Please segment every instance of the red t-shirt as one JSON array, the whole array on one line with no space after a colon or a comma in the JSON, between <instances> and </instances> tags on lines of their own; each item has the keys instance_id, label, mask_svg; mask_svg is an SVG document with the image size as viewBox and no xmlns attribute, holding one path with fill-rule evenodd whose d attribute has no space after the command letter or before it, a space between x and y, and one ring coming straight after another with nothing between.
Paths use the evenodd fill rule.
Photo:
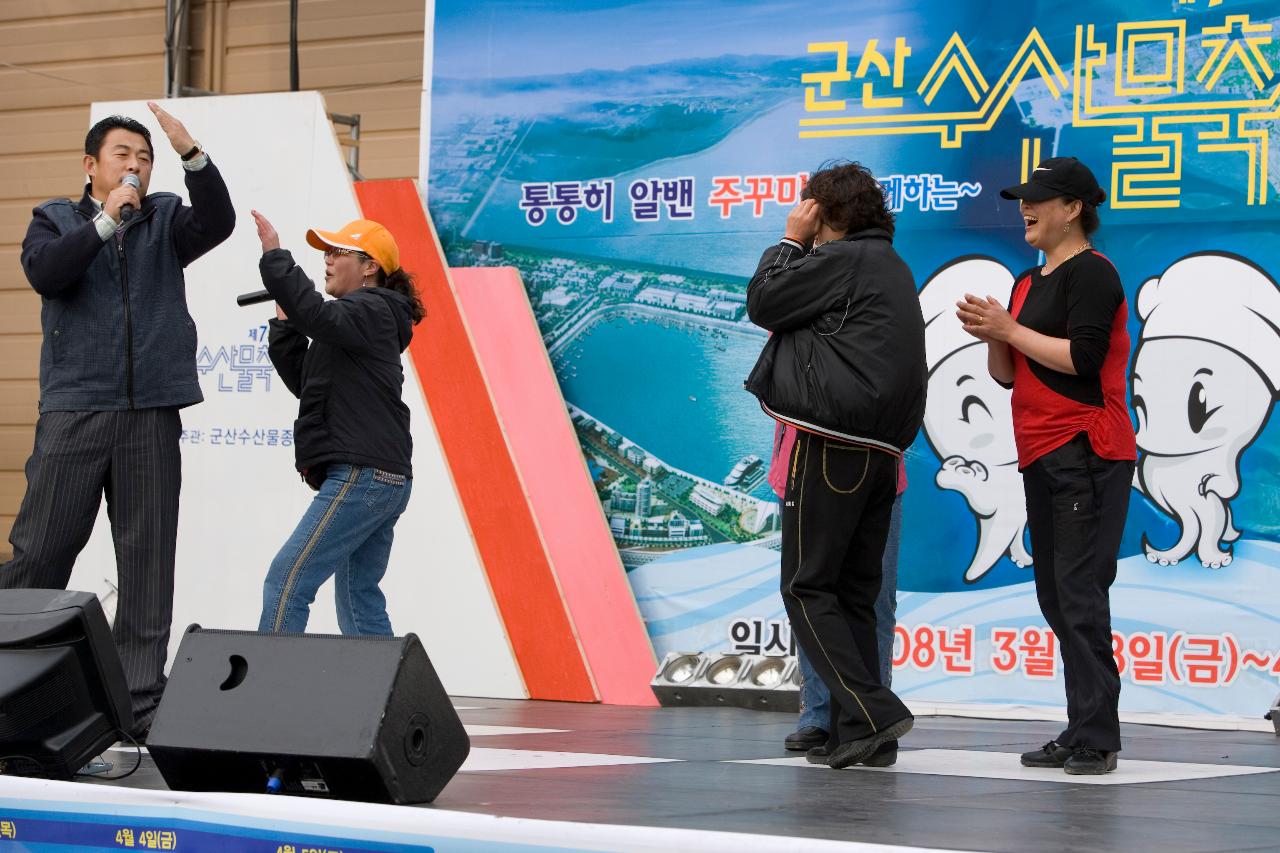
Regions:
<instances>
[{"instance_id":1,"label":"red t-shirt","mask_svg":"<svg viewBox=\"0 0 1280 853\"><path fill-rule=\"evenodd\" d=\"M1011 297L1010 312L1019 323L1045 335L1071 341L1071 354L1077 375L1066 374L1037 363L1011 347L1014 366L1012 404L1013 423L1020 470L1071 440L1078 433L1085 432L1096 455L1108 460L1136 460L1136 441L1127 403L1127 366L1131 347L1127 327L1127 303L1117 271L1108 259L1091 249L1067 260L1046 277L1037 267L1019 276Z\"/></svg>"}]
</instances>

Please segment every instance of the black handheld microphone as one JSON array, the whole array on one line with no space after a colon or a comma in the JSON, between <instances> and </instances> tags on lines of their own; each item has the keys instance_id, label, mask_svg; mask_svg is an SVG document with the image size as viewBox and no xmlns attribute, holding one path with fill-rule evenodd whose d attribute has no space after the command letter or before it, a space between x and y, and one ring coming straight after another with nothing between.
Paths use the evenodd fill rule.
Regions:
<instances>
[{"instance_id":1,"label":"black handheld microphone","mask_svg":"<svg viewBox=\"0 0 1280 853\"><path fill-rule=\"evenodd\" d=\"M125 204L121 206L120 214L122 222L127 222L131 220L136 213L136 208L131 204ZM139 190L141 189L140 180L137 175L131 173L124 176L122 182L122 186L127 185Z\"/></svg>"},{"instance_id":2,"label":"black handheld microphone","mask_svg":"<svg viewBox=\"0 0 1280 853\"><path fill-rule=\"evenodd\" d=\"M268 290L263 289L257 291L241 294L236 297L237 306L244 307L274 300L274 298Z\"/></svg>"}]
</instances>

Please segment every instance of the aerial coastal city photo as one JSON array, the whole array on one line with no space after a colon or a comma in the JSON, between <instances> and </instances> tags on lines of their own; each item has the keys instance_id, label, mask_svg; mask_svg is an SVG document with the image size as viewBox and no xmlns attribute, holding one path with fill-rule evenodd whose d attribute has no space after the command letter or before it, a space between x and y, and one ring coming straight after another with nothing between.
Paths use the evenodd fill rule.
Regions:
<instances>
[{"instance_id":1,"label":"aerial coastal city photo","mask_svg":"<svg viewBox=\"0 0 1280 853\"><path fill-rule=\"evenodd\" d=\"M456 265L511 265L521 272L554 367L564 389L573 424L624 565L632 568L670 551L721 542L751 543L777 549L779 531L778 510L763 481L768 469L758 452L739 452L739 445L727 446L709 421L717 417L720 393L735 395L753 429L747 447L756 450L770 439L769 424L739 387L765 337L745 316L745 282L638 267L628 269L613 261L593 261L479 241L452 248L450 262ZM701 448L684 454L670 438L648 447L647 436L694 428L703 420ZM710 390L701 378L706 370L723 373L728 387ZM679 411L684 426L661 426L662 412ZM605 420L617 410L631 428L627 434ZM601 405L609 415L587 408L586 399ZM693 352L692 362L676 353Z\"/></svg>"},{"instance_id":2,"label":"aerial coastal city photo","mask_svg":"<svg viewBox=\"0 0 1280 853\"><path fill-rule=\"evenodd\" d=\"M728 99L722 89L715 98L656 96L652 102L608 103L598 113L560 104L540 116L466 113L450 117L449 132L434 135L431 208L450 265L460 266L510 265L520 272L613 536L626 567L635 568L667 553L718 543L750 543L776 549L780 532L776 500L764 482L772 426L741 386L766 336L746 318L747 268L730 275L652 261L636 241L613 257L586 256L575 250L601 241L582 239L579 230L625 219L631 227L686 225L717 214L698 209L696 178L620 180L618 172L642 166L655 148L693 151L720 141L744 120L753 105L774 106L794 60L778 71L775 85ZM583 181L524 181L543 174L550 134L581 134L596 157L573 163L574 175L589 167L615 177ZM791 175L792 204L804 178ZM519 240L520 232L537 234L538 240ZM495 219L516 226L494 228ZM733 427L722 426L728 411ZM605 75L604 87L617 83Z\"/></svg>"}]
</instances>

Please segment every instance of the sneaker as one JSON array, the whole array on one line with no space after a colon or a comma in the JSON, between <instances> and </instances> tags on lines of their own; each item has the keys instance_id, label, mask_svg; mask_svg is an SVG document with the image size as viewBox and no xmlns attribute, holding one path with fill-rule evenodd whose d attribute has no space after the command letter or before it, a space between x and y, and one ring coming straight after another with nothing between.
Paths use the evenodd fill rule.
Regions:
<instances>
[{"instance_id":1,"label":"sneaker","mask_svg":"<svg viewBox=\"0 0 1280 853\"><path fill-rule=\"evenodd\" d=\"M883 768L893 766L896 762L898 754L898 742L894 740L882 744L869 756L859 763L866 767Z\"/></svg>"},{"instance_id":2,"label":"sneaker","mask_svg":"<svg viewBox=\"0 0 1280 853\"><path fill-rule=\"evenodd\" d=\"M908 716L866 738L842 743L833 751L827 762L828 766L834 769L842 769L864 761L875 753L882 745L900 738L913 728L914 717Z\"/></svg>"},{"instance_id":3,"label":"sneaker","mask_svg":"<svg viewBox=\"0 0 1280 853\"><path fill-rule=\"evenodd\" d=\"M1066 773L1072 775L1101 775L1113 771L1117 768L1117 753L1104 751L1087 747L1083 747L1075 749L1063 765Z\"/></svg>"},{"instance_id":4,"label":"sneaker","mask_svg":"<svg viewBox=\"0 0 1280 853\"><path fill-rule=\"evenodd\" d=\"M784 748L790 751L806 751L816 746L824 744L828 741L829 736L827 731L817 726L805 726L790 734L784 739Z\"/></svg>"},{"instance_id":5,"label":"sneaker","mask_svg":"<svg viewBox=\"0 0 1280 853\"><path fill-rule=\"evenodd\" d=\"M1021 766L1036 768L1062 768L1073 752L1071 748L1063 746L1052 739L1039 749L1023 753L1021 757Z\"/></svg>"},{"instance_id":6,"label":"sneaker","mask_svg":"<svg viewBox=\"0 0 1280 853\"><path fill-rule=\"evenodd\" d=\"M806 761L811 764L826 765L828 764L830 753L829 747L825 743L811 748L806 752Z\"/></svg>"}]
</instances>

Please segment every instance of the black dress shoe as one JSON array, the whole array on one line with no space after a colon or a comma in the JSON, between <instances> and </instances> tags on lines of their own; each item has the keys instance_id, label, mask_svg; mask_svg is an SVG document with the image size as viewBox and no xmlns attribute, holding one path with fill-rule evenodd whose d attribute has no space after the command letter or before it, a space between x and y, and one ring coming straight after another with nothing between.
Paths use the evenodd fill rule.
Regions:
<instances>
[{"instance_id":1,"label":"black dress shoe","mask_svg":"<svg viewBox=\"0 0 1280 853\"><path fill-rule=\"evenodd\" d=\"M881 768L893 766L896 762L898 749L897 740L883 743L875 752L860 763L864 766ZM829 759L830 751L827 744L811 748L806 755L808 763L826 765Z\"/></svg>"},{"instance_id":2,"label":"black dress shoe","mask_svg":"<svg viewBox=\"0 0 1280 853\"><path fill-rule=\"evenodd\" d=\"M826 743L829 737L828 732L820 727L811 725L803 727L787 736L784 741L784 748L790 751L806 751L812 748Z\"/></svg>"},{"instance_id":3,"label":"black dress shoe","mask_svg":"<svg viewBox=\"0 0 1280 853\"><path fill-rule=\"evenodd\" d=\"M1081 747L1074 750L1071 755L1064 763L1064 769L1067 774L1074 775L1101 775L1115 770L1117 766L1117 753L1104 751L1087 747Z\"/></svg>"},{"instance_id":4,"label":"black dress shoe","mask_svg":"<svg viewBox=\"0 0 1280 853\"><path fill-rule=\"evenodd\" d=\"M1056 741L1051 740L1038 749L1021 754L1021 766L1036 768L1062 768L1067 760L1072 754L1073 749L1060 745Z\"/></svg>"},{"instance_id":5,"label":"black dress shoe","mask_svg":"<svg viewBox=\"0 0 1280 853\"><path fill-rule=\"evenodd\" d=\"M913 728L914 717L908 716L866 738L841 743L832 753L827 762L827 766L836 769L842 769L864 761L875 753L882 745L900 738Z\"/></svg>"},{"instance_id":6,"label":"black dress shoe","mask_svg":"<svg viewBox=\"0 0 1280 853\"><path fill-rule=\"evenodd\" d=\"M860 762L863 766L881 768L893 766L896 762L898 754L898 742L894 740L882 744L869 756Z\"/></svg>"}]
</instances>

